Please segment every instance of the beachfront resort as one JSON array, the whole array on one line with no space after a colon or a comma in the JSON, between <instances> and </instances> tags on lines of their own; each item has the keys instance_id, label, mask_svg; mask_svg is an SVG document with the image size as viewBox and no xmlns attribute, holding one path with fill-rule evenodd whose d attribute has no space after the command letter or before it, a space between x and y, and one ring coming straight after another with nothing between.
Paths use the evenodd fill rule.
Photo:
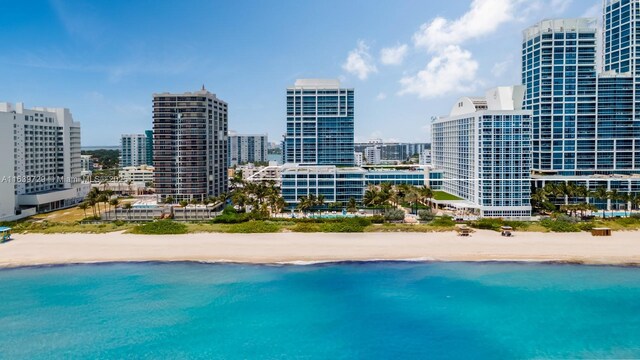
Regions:
<instances>
[{"instance_id":1,"label":"beachfront resort","mask_svg":"<svg viewBox=\"0 0 640 360\"><path fill-rule=\"evenodd\" d=\"M198 2L60 2L9 3L0 33L6 47L0 91L0 313L0 358L258 358L517 358L640 358L640 276L640 29L640 0L564 1L471 0L464 2Z\"/></svg>"}]
</instances>

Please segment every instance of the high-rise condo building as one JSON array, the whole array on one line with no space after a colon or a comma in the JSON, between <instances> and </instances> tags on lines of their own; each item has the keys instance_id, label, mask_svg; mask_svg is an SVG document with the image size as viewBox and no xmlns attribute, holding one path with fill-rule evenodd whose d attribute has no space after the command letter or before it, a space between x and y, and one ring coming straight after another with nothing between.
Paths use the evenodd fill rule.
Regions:
<instances>
[{"instance_id":1,"label":"high-rise condo building","mask_svg":"<svg viewBox=\"0 0 640 360\"><path fill-rule=\"evenodd\" d=\"M146 155L147 165L153 165L153 130L145 130L146 142Z\"/></svg>"},{"instance_id":2,"label":"high-rise condo building","mask_svg":"<svg viewBox=\"0 0 640 360\"><path fill-rule=\"evenodd\" d=\"M571 19L545 20L524 31L522 62L523 83L526 88L524 108L532 110L533 136L533 177L535 187L543 186L547 182L568 181L585 186L590 190L602 187L623 193L636 192L640 189L640 119L640 79L637 74L638 43L640 34L635 30L640 18L640 0L603 0L603 73L596 73L596 22L592 19ZM602 208L611 206L611 201L601 202L582 196L571 201L590 201Z\"/></svg>"},{"instance_id":3,"label":"high-rise condo building","mask_svg":"<svg viewBox=\"0 0 640 360\"><path fill-rule=\"evenodd\" d=\"M287 89L287 124L284 145L284 162L311 165L324 165L353 166L354 162L354 89L342 89L338 80L315 79L298 79L294 86Z\"/></svg>"},{"instance_id":4,"label":"high-rise condo building","mask_svg":"<svg viewBox=\"0 0 640 360\"><path fill-rule=\"evenodd\" d=\"M229 165L234 166L242 164L259 162L264 163L268 162L267 154L268 150L267 134L251 135L244 135L231 132L230 131L228 144L229 148Z\"/></svg>"},{"instance_id":5,"label":"high-rise condo building","mask_svg":"<svg viewBox=\"0 0 640 360\"><path fill-rule=\"evenodd\" d=\"M530 192L531 147L531 111L522 110L523 89L520 85L516 87L498 87L487 92L485 97L463 97L454 105L449 116L437 118L432 124L432 161L434 166L442 172L442 189L467 201L455 204L484 217L525 218L531 217Z\"/></svg>"},{"instance_id":6,"label":"high-rise condo building","mask_svg":"<svg viewBox=\"0 0 640 360\"><path fill-rule=\"evenodd\" d=\"M592 174L597 168L596 149L597 127L595 116L596 110L596 24L594 19L562 19L558 20L545 20L525 30L522 51L522 80L525 87L524 108L532 111L533 132L532 137L532 168L535 173L568 175L583 174Z\"/></svg>"},{"instance_id":7,"label":"high-rise condo building","mask_svg":"<svg viewBox=\"0 0 640 360\"><path fill-rule=\"evenodd\" d=\"M65 108L50 108L36 107L32 109L26 109L23 104L0 103L0 149L3 159L0 163L0 220L14 220L41 212L46 212L75 205L85 197L89 189L88 185L80 183L81 169L80 140L80 124L74 121L71 112Z\"/></svg>"},{"instance_id":8,"label":"high-rise condo building","mask_svg":"<svg viewBox=\"0 0 640 360\"><path fill-rule=\"evenodd\" d=\"M121 136L120 147L119 164L121 168L133 166L150 165L151 163L148 158L148 138L146 134L124 134Z\"/></svg>"},{"instance_id":9,"label":"high-rise condo building","mask_svg":"<svg viewBox=\"0 0 640 360\"><path fill-rule=\"evenodd\" d=\"M154 184L160 201L170 197L177 201L194 199L200 201L210 196L217 196L227 191L228 145L228 105L203 87L201 91L177 94L163 93L153 95L153 125L154 143L153 147L154 157Z\"/></svg>"}]
</instances>

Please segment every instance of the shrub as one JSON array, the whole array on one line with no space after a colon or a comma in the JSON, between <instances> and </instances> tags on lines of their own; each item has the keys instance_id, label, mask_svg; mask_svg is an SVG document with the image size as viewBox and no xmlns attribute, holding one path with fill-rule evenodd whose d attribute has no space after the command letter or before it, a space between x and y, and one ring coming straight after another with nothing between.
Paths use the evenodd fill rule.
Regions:
<instances>
[{"instance_id":1,"label":"shrub","mask_svg":"<svg viewBox=\"0 0 640 360\"><path fill-rule=\"evenodd\" d=\"M502 219L496 218L481 218L476 221L470 223L470 227L471 226L478 229L492 230L496 231L500 230L500 226L504 226L504 222Z\"/></svg>"},{"instance_id":2,"label":"shrub","mask_svg":"<svg viewBox=\"0 0 640 360\"><path fill-rule=\"evenodd\" d=\"M260 217L255 214L245 213L238 213L236 209L232 205L227 205L224 209L221 215L218 216L211 220L212 223L229 224L235 224L244 222L248 221L252 219L256 219Z\"/></svg>"},{"instance_id":3,"label":"shrub","mask_svg":"<svg viewBox=\"0 0 640 360\"><path fill-rule=\"evenodd\" d=\"M169 220L159 220L157 221L137 226L133 228L132 233L139 234L150 234L154 235L171 234L183 234L187 233L188 227L184 224L180 223Z\"/></svg>"},{"instance_id":4,"label":"shrub","mask_svg":"<svg viewBox=\"0 0 640 360\"><path fill-rule=\"evenodd\" d=\"M530 224L529 222L521 221L505 220L504 223L505 226L510 226L514 229L524 229L528 228Z\"/></svg>"},{"instance_id":5,"label":"shrub","mask_svg":"<svg viewBox=\"0 0 640 360\"><path fill-rule=\"evenodd\" d=\"M583 222L576 225L580 230L585 231L590 231L595 227L593 223L591 222Z\"/></svg>"},{"instance_id":6,"label":"shrub","mask_svg":"<svg viewBox=\"0 0 640 360\"><path fill-rule=\"evenodd\" d=\"M399 221L404 220L405 216L405 212L402 210L395 208L389 208L391 209L386 209L384 213L384 219L388 221Z\"/></svg>"},{"instance_id":7,"label":"shrub","mask_svg":"<svg viewBox=\"0 0 640 360\"><path fill-rule=\"evenodd\" d=\"M384 223L384 216L380 215L374 215L369 218L371 222L372 223L376 224L380 224Z\"/></svg>"},{"instance_id":8,"label":"shrub","mask_svg":"<svg viewBox=\"0 0 640 360\"><path fill-rule=\"evenodd\" d=\"M451 227L455 226L456 223L453 221L451 217L447 216L441 216L439 217L435 217L429 224L433 226L444 227Z\"/></svg>"},{"instance_id":9,"label":"shrub","mask_svg":"<svg viewBox=\"0 0 640 360\"><path fill-rule=\"evenodd\" d=\"M237 215L238 213L234 206L230 205L226 205L222 212L222 215Z\"/></svg>"},{"instance_id":10,"label":"shrub","mask_svg":"<svg viewBox=\"0 0 640 360\"><path fill-rule=\"evenodd\" d=\"M630 214L630 218L631 218L635 219L640 220L640 213L632 213Z\"/></svg>"},{"instance_id":11,"label":"shrub","mask_svg":"<svg viewBox=\"0 0 640 360\"><path fill-rule=\"evenodd\" d=\"M320 231L325 232L363 232L365 227L371 224L371 221L365 218L355 217L357 218L346 218L341 221L337 221L323 223L319 225Z\"/></svg>"},{"instance_id":12,"label":"shrub","mask_svg":"<svg viewBox=\"0 0 640 360\"><path fill-rule=\"evenodd\" d=\"M623 226L627 226L634 225L638 223L640 219L628 217L629 218L615 218L611 220L618 224Z\"/></svg>"},{"instance_id":13,"label":"shrub","mask_svg":"<svg viewBox=\"0 0 640 360\"><path fill-rule=\"evenodd\" d=\"M418 216L420 220L425 221L430 221L434 219L435 215L431 210L432 209L425 209L421 210L418 210Z\"/></svg>"},{"instance_id":14,"label":"shrub","mask_svg":"<svg viewBox=\"0 0 640 360\"><path fill-rule=\"evenodd\" d=\"M519 229L526 229L529 225L529 223L522 221L516 221L504 220L500 218L482 218L478 220L470 223L470 226L475 228L482 229L490 230L499 231L501 226L511 226L514 230Z\"/></svg>"},{"instance_id":15,"label":"shrub","mask_svg":"<svg viewBox=\"0 0 640 360\"><path fill-rule=\"evenodd\" d=\"M253 220L245 222L232 225L225 231L231 233L271 233L280 231L280 227L277 223L268 222L260 220Z\"/></svg>"},{"instance_id":16,"label":"shrub","mask_svg":"<svg viewBox=\"0 0 640 360\"><path fill-rule=\"evenodd\" d=\"M549 219L545 219L540 221L541 225L554 232L578 232L582 230L574 223L560 219L553 220Z\"/></svg>"},{"instance_id":17,"label":"shrub","mask_svg":"<svg viewBox=\"0 0 640 360\"><path fill-rule=\"evenodd\" d=\"M570 216L565 214L561 214L556 217L557 222L558 221L571 223L575 223L579 222L579 219Z\"/></svg>"},{"instance_id":18,"label":"shrub","mask_svg":"<svg viewBox=\"0 0 640 360\"><path fill-rule=\"evenodd\" d=\"M300 222L295 225L291 230L295 232L307 232L305 233L314 232L320 232L320 225L316 224L317 223Z\"/></svg>"},{"instance_id":19,"label":"shrub","mask_svg":"<svg viewBox=\"0 0 640 360\"><path fill-rule=\"evenodd\" d=\"M82 221L99 221L101 220L100 216L88 216L81 220Z\"/></svg>"}]
</instances>

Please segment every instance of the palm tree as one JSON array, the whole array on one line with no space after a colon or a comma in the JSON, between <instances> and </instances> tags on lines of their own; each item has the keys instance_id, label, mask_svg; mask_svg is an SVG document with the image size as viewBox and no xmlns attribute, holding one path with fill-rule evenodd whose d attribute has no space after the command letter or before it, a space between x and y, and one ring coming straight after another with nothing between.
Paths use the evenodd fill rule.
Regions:
<instances>
[{"instance_id":1,"label":"palm tree","mask_svg":"<svg viewBox=\"0 0 640 360\"><path fill-rule=\"evenodd\" d=\"M618 190L617 189L613 189L608 192L608 198L613 201L612 207L613 209L611 210L619 210L618 207L618 202L620 199L620 194Z\"/></svg>"},{"instance_id":2,"label":"palm tree","mask_svg":"<svg viewBox=\"0 0 640 360\"><path fill-rule=\"evenodd\" d=\"M100 190L96 187L92 187L88 194L87 193L87 198L91 207L92 207L94 217L96 217L96 210L95 208L98 201L98 198L100 194Z\"/></svg>"},{"instance_id":3,"label":"palm tree","mask_svg":"<svg viewBox=\"0 0 640 360\"><path fill-rule=\"evenodd\" d=\"M633 208L634 204L636 209L640 208L640 194L636 193L633 197L632 202L631 200L632 208Z\"/></svg>"},{"instance_id":4,"label":"palm tree","mask_svg":"<svg viewBox=\"0 0 640 360\"><path fill-rule=\"evenodd\" d=\"M314 194L309 194L307 197L307 202L308 200L310 210L313 217L314 207L316 206L317 202L317 196Z\"/></svg>"},{"instance_id":5,"label":"palm tree","mask_svg":"<svg viewBox=\"0 0 640 360\"><path fill-rule=\"evenodd\" d=\"M625 192L627 193L623 193L619 194L619 199L623 202L624 206L625 218L627 215L627 211L630 210L629 207L634 198L634 196L629 192Z\"/></svg>"},{"instance_id":6,"label":"palm tree","mask_svg":"<svg viewBox=\"0 0 640 360\"><path fill-rule=\"evenodd\" d=\"M179 204L182 208L183 215L183 219L186 220L186 207L189 203L188 201L184 200L183 200L179 202Z\"/></svg>"},{"instance_id":7,"label":"palm tree","mask_svg":"<svg viewBox=\"0 0 640 360\"><path fill-rule=\"evenodd\" d=\"M433 191L430 187L424 186L422 186L417 189L420 200L424 203L425 199L427 200L430 207L431 207L432 203L431 199L433 198Z\"/></svg>"},{"instance_id":8,"label":"palm tree","mask_svg":"<svg viewBox=\"0 0 640 360\"><path fill-rule=\"evenodd\" d=\"M106 190L108 185L108 181L105 179L106 180L102 180L100 183L100 185L103 185L103 191L105 191Z\"/></svg>"},{"instance_id":9,"label":"palm tree","mask_svg":"<svg viewBox=\"0 0 640 360\"><path fill-rule=\"evenodd\" d=\"M119 200L116 198L109 200L109 204L114 207L115 220L117 220L117 207L119 203Z\"/></svg>"},{"instance_id":10,"label":"palm tree","mask_svg":"<svg viewBox=\"0 0 640 360\"><path fill-rule=\"evenodd\" d=\"M347 207L347 211L351 213L353 213L357 212L357 204L355 198L351 197L348 202Z\"/></svg>"},{"instance_id":11,"label":"palm tree","mask_svg":"<svg viewBox=\"0 0 640 360\"><path fill-rule=\"evenodd\" d=\"M84 212L84 218L88 217L87 216L86 210L87 210L89 206L88 202L84 201L78 205L78 208L82 209Z\"/></svg>"},{"instance_id":12,"label":"palm tree","mask_svg":"<svg viewBox=\"0 0 640 360\"><path fill-rule=\"evenodd\" d=\"M605 213L608 207L608 205L606 201L609 199L609 193L606 188L607 187L601 186L595 190L592 194L593 197L599 200L604 200L605 202L605 207L603 211L602 215L603 219L605 217Z\"/></svg>"},{"instance_id":13,"label":"palm tree","mask_svg":"<svg viewBox=\"0 0 640 360\"><path fill-rule=\"evenodd\" d=\"M309 198L306 196L300 196L298 200L297 209L303 213L304 214L310 209L312 205Z\"/></svg>"},{"instance_id":14,"label":"palm tree","mask_svg":"<svg viewBox=\"0 0 640 360\"><path fill-rule=\"evenodd\" d=\"M317 196L315 204L319 207L322 208L324 206L325 200L325 195L321 194Z\"/></svg>"},{"instance_id":15,"label":"palm tree","mask_svg":"<svg viewBox=\"0 0 640 360\"><path fill-rule=\"evenodd\" d=\"M124 209L127 211L127 217L130 221L130 211L132 207L132 204L128 202L126 203L124 203L122 207Z\"/></svg>"},{"instance_id":16,"label":"palm tree","mask_svg":"<svg viewBox=\"0 0 640 360\"><path fill-rule=\"evenodd\" d=\"M533 207L538 209L539 210L543 209L543 204L547 202L548 202L548 200L547 191L543 188L536 188L532 194L531 195L531 202Z\"/></svg>"},{"instance_id":17,"label":"palm tree","mask_svg":"<svg viewBox=\"0 0 640 360\"><path fill-rule=\"evenodd\" d=\"M417 210L417 205L419 197L418 193L417 192L417 188L409 188L409 190L407 194L406 192L405 198L406 200L409 204L412 212L410 213L414 214ZM415 206L416 210L413 210Z\"/></svg>"},{"instance_id":18,"label":"palm tree","mask_svg":"<svg viewBox=\"0 0 640 360\"><path fill-rule=\"evenodd\" d=\"M108 200L107 196L103 193L100 193L97 198L96 201L98 208L99 217L101 214L100 203L106 203Z\"/></svg>"},{"instance_id":19,"label":"palm tree","mask_svg":"<svg viewBox=\"0 0 640 360\"><path fill-rule=\"evenodd\" d=\"M363 204L366 206L370 207L374 207L377 205L377 201L378 197L375 189L370 188L365 191L363 199Z\"/></svg>"}]
</instances>

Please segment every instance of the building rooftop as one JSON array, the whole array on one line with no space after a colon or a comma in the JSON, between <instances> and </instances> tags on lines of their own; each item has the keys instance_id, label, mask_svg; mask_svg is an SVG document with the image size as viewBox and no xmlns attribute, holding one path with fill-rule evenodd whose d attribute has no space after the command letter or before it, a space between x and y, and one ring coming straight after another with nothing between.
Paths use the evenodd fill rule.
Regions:
<instances>
[{"instance_id":1,"label":"building rooftop","mask_svg":"<svg viewBox=\"0 0 640 360\"><path fill-rule=\"evenodd\" d=\"M517 111L522 110L522 106L524 94L524 87L519 85L517 86L506 86L498 87L488 90L484 97L462 97L455 103L449 115L451 117L474 113L480 111Z\"/></svg>"},{"instance_id":2,"label":"building rooftop","mask_svg":"<svg viewBox=\"0 0 640 360\"><path fill-rule=\"evenodd\" d=\"M596 24L597 22L595 18L570 18L568 19L549 19L543 20L529 27L523 31L523 36L524 40L528 40L541 34L541 33L550 32L576 31L581 32L596 32Z\"/></svg>"},{"instance_id":3,"label":"building rooftop","mask_svg":"<svg viewBox=\"0 0 640 360\"><path fill-rule=\"evenodd\" d=\"M337 79L297 79L294 85L295 88L304 88L325 89L334 89L340 87L340 81Z\"/></svg>"}]
</instances>

